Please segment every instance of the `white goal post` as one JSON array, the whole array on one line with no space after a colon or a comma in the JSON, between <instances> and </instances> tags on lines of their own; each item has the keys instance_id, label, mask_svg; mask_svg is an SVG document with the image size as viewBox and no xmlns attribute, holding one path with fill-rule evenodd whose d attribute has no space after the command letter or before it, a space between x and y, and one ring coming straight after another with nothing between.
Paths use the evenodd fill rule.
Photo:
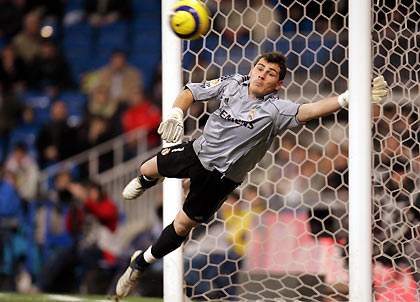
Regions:
<instances>
[{"instance_id":1,"label":"white goal post","mask_svg":"<svg viewBox=\"0 0 420 302\"><path fill-rule=\"evenodd\" d=\"M371 84L372 74L371 45L372 41L371 28L371 10L372 4L370 0L349 0L349 89L350 93L349 114L349 236L349 302L366 301L372 301L373 292L372 273L372 233L371 202L372 180L371 175L372 165L371 146L372 142L371 131L372 124L371 111Z\"/></svg>"},{"instance_id":2,"label":"white goal post","mask_svg":"<svg viewBox=\"0 0 420 302\"><path fill-rule=\"evenodd\" d=\"M167 115L172 107L175 98L180 92L182 88L181 51L181 42L171 31L168 20L167 15L175 0L162 0L162 113L163 117ZM164 280L163 284L164 292L164 301L184 302L183 285L183 276L184 272L183 263L183 255L182 248L179 248L163 258L164 264ZM182 181L177 179L166 179L163 184L163 223L165 227L173 221L177 212L181 208L183 195L182 192ZM164 147L170 144L164 143Z\"/></svg>"}]
</instances>

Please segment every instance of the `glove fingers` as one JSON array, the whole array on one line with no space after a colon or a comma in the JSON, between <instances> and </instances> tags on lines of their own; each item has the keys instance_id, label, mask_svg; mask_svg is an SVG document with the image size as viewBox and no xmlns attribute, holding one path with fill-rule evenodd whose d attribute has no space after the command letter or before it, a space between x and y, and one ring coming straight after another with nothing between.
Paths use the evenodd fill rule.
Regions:
<instances>
[{"instance_id":1,"label":"glove fingers","mask_svg":"<svg viewBox=\"0 0 420 302\"><path fill-rule=\"evenodd\" d=\"M376 96L372 96L372 102L375 103L380 103L382 101L382 97Z\"/></svg>"},{"instance_id":2,"label":"glove fingers","mask_svg":"<svg viewBox=\"0 0 420 302\"><path fill-rule=\"evenodd\" d=\"M183 128L181 124L178 124L175 129L174 138L174 142L177 142L180 138L181 137Z\"/></svg>"},{"instance_id":3,"label":"glove fingers","mask_svg":"<svg viewBox=\"0 0 420 302\"><path fill-rule=\"evenodd\" d=\"M162 134L165 130L166 126L166 122L164 121L165 122L161 122L157 131L159 135L163 135Z\"/></svg>"},{"instance_id":4,"label":"glove fingers","mask_svg":"<svg viewBox=\"0 0 420 302\"><path fill-rule=\"evenodd\" d=\"M387 87L387 82L383 82L375 84L374 83L373 89L382 89Z\"/></svg>"},{"instance_id":5,"label":"glove fingers","mask_svg":"<svg viewBox=\"0 0 420 302\"><path fill-rule=\"evenodd\" d=\"M165 140L168 142L172 142L173 138L171 137L173 137L173 133L174 127L172 123L168 123L168 125L166 131L165 130L166 135Z\"/></svg>"},{"instance_id":6,"label":"glove fingers","mask_svg":"<svg viewBox=\"0 0 420 302\"><path fill-rule=\"evenodd\" d=\"M385 81L383 76L379 76L375 78L374 78L372 83L375 85L377 83L381 82L385 82Z\"/></svg>"},{"instance_id":7,"label":"glove fingers","mask_svg":"<svg viewBox=\"0 0 420 302\"><path fill-rule=\"evenodd\" d=\"M375 96L386 96L387 94L387 90L374 90L373 92L372 90L372 95Z\"/></svg>"}]
</instances>

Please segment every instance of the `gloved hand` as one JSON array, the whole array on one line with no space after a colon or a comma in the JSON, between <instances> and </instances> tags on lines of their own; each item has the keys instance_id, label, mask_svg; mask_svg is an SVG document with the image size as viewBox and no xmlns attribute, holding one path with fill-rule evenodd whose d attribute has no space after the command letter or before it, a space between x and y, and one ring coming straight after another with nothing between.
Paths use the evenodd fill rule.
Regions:
<instances>
[{"instance_id":1,"label":"gloved hand","mask_svg":"<svg viewBox=\"0 0 420 302\"><path fill-rule=\"evenodd\" d=\"M383 76L377 76L372 82L372 101L373 103L377 103L381 102L383 97L387 95L387 89L388 85ZM341 107L343 108L347 108L349 103L349 92L348 90L338 96L338 101Z\"/></svg>"},{"instance_id":2,"label":"gloved hand","mask_svg":"<svg viewBox=\"0 0 420 302\"><path fill-rule=\"evenodd\" d=\"M174 107L168 115L165 120L162 121L158 129L158 134L160 134L162 139L169 143L173 143L177 142L180 138L183 132L183 112L181 108Z\"/></svg>"},{"instance_id":3,"label":"gloved hand","mask_svg":"<svg viewBox=\"0 0 420 302\"><path fill-rule=\"evenodd\" d=\"M386 81L385 81L383 76L379 76L374 79L372 83L372 102L375 103L379 103L383 100L381 99L386 96L388 91L388 89L387 91L388 85Z\"/></svg>"}]
</instances>

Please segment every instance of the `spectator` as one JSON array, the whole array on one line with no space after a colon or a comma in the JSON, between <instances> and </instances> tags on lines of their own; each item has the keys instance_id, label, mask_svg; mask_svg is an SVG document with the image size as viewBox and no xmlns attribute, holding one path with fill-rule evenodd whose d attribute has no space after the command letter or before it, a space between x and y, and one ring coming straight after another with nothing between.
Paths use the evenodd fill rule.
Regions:
<instances>
[{"instance_id":1,"label":"spectator","mask_svg":"<svg viewBox=\"0 0 420 302\"><path fill-rule=\"evenodd\" d=\"M112 134L110 130L110 126L108 121L102 117L96 116L91 117L86 123L81 126L80 131L79 139L81 150L86 150L91 148L112 138Z\"/></svg>"},{"instance_id":2,"label":"spectator","mask_svg":"<svg viewBox=\"0 0 420 302\"><path fill-rule=\"evenodd\" d=\"M39 169L37 164L33 157L28 153L27 146L23 143L17 143L14 147L11 153L6 160L4 164L6 170L14 173L16 177L16 187L22 199L26 201L30 201L34 200L37 196L38 190L38 181Z\"/></svg>"},{"instance_id":3,"label":"spectator","mask_svg":"<svg viewBox=\"0 0 420 302\"><path fill-rule=\"evenodd\" d=\"M5 92L24 92L26 85L26 71L24 62L17 55L13 45L10 44L3 47L0 65L0 84Z\"/></svg>"},{"instance_id":4,"label":"spectator","mask_svg":"<svg viewBox=\"0 0 420 302\"><path fill-rule=\"evenodd\" d=\"M39 53L41 46L42 38L40 34L40 16L36 13L30 13L25 16L24 21L24 27L22 31L13 38L13 44L19 56L24 60L25 64L30 65L35 57Z\"/></svg>"},{"instance_id":5,"label":"spectator","mask_svg":"<svg viewBox=\"0 0 420 302\"><path fill-rule=\"evenodd\" d=\"M109 92L107 88L103 86L97 86L89 96L88 106L87 110L89 115L94 116L99 116L103 118L108 119L115 115L118 109L118 105L116 102L112 102L109 97Z\"/></svg>"},{"instance_id":6,"label":"spectator","mask_svg":"<svg viewBox=\"0 0 420 302\"><path fill-rule=\"evenodd\" d=\"M78 215L83 219L88 217L82 217L85 215L93 215L97 219L99 223L107 228L111 232L115 232L117 228L118 222L118 212L116 207L114 203L106 193L102 191L101 186L94 182L90 181L85 187L80 184L76 183L71 184L69 187L70 192L80 201L84 204L84 213ZM76 222L72 221L71 217L67 217L67 225L68 229L74 229L71 224ZM113 247L108 246L109 249Z\"/></svg>"},{"instance_id":7,"label":"spectator","mask_svg":"<svg viewBox=\"0 0 420 302\"><path fill-rule=\"evenodd\" d=\"M23 215L21 204L21 199L17 190L17 180L16 176L13 172L7 171L3 171L0 183L0 216L3 218L11 218L15 217L20 219Z\"/></svg>"},{"instance_id":8,"label":"spectator","mask_svg":"<svg viewBox=\"0 0 420 302\"><path fill-rule=\"evenodd\" d=\"M67 122L68 115L67 111L67 107L65 103L61 101L57 101L52 104L50 115L51 120L49 124L46 125L42 128L36 143L41 167L45 167L49 164L65 159L75 154L79 151L77 137L77 129L69 126Z\"/></svg>"},{"instance_id":9,"label":"spectator","mask_svg":"<svg viewBox=\"0 0 420 302\"><path fill-rule=\"evenodd\" d=\"M79 208L69 212L66 218L66 222L67 230L72 233L77 232L80 239L73 247L62 250L52 259L46 265L41 276L41 290L46 291L68 291L70 287L77 291L77 281L65 290L58 281L75 274L76 269L82 268L85 277L102 267L104 262L109 265L113 265L115 260L115 256L120 253L118 241L115 236L118 224L118 213L117 208L112 200L104 193L99 185L93 182L89 182L85 187L80 184L74 183L69 184L67 189L70 193L80 204ZM88 292L105 293L103 284L87 284Z\"/></svg>"},{"instance_id":10,"label":"spectator","mask_svg":"<svg viewBox=\"0 0 420 302\"><path fill-rule=\"evenodd\" d=\"M15 35L20 29L21 23L22 18L18 9L14 3L10 0L0 0L0 39L9 39Z\"/></svg>"},{"instance_id":11,"label":"spectator","mask_svg":"<svg viewBox=\"0 0 420 302\"><path fill-rule=\"evenodd\" d=\"M419 231L418 227L420 220L420 196L416 188L416 182L418 178L411 161L401 156L393 158L388 169L376 174L376 180L374 183L374 226L373 230L374 240L374 259L379 262L398 271L404 266L409 267L412 275L417 285L420 285L420 273L419 269L420 261L420 256ZM419 289L417 289L417 296L419 293Z\"/></svg>"},{"instance_id":12,"label":"spectator","mask_svg":"<svg viewBox=\"0 0 420 302\"><path fill-rule=\"evenodd\" d=\"M142 129L148 133L148 146L152 147L160 144L160 138L156 134L157 129L161 121L161 112L158 108L154 106L152 102L146 98L141 90L137 90L137 91L133 93L130 99L130 108L125 111L122 116L122 121L124 132L128 132L137 129Z\"/></svg>"},{"instance_id":13,"label":"spectator","mask_svg":"<svg viewBox=\"0 0 420 302\"><path fill-rule=\"evenodd\" d=\"M157 67L153 78L151 92L151 96L152 100L156 105L161 106L162 102L162 62L160 61Z\"/></svg>"},{"instance_id":14,"label":"spectator","mask_svg":"<svg viewBox=\"0 0 420 302\"><path fill-rule=\"evenodd\" d=\"M63 8L68 0L25 0L25 11L30 12L36 11L40 13L44 18L61 23L63 12Z\"/></svg>"},{"instance_id":15,"label":"spectator","mask_svg":"<svg viewBox=\"0 0 420 302\"><path fill-rule=\"evenodd\" d=\"M113 137L113 132L110 126L110 122L104 118L96 116L92 116L91 118L86 120L83 125L79 128L78 143L79 141L80 151L87 150L96 146L109 140ZM113 152L111 151L103 154L99 157L99 171L104 171L113 167ZM86 179L89 175L89 167L88 163L84 163L81 167L80 175L81 173L81 179Z\"/></svg>"},{"instance_id":16,"label":"spectator","mask_svg":"<svg viewBox=\"0 0 420 302\"><path fill-rule=\"evenodd\" d=\"M20 197L16 189L16 176L11 172L5 171L0 179L0 254L2 257L0 262L1 280L2 287L5 287L5 282L8 278L8 286L7 290L11 291L14 290L16 285L13 278L17 273L18 256L13 249L13 241L18 231L18 226L22 224L23 210ZM9 257L3 257L6 253L6 248L9 252Z\"/></svg>"},{"instance_id":17,"label":"spectator","mask_svg":"<svg viewBox=\"0 0 420 302\"><path fill-rule=\"evenodd\" d=\"M17 126L22 115L24 107L20 100L14 95L10 93L5 93L1 91L1 85L0 88L0 135L5 136L15 127Z\"/></svg>"},{"instance_id":18,"label":"spectator","mask_svg":"<svg viewBox=\"0 0 420 302\"><path fill-rule=\"evenodd\" d=\"M126 20L130 18L130 2L127 0L86 0L84 8L85 9L86 19L94 26L98 26L110 23L113 23L120 20Z\"/></svg>"},{"instance_id":19,"label":"spectator","mask_svg":"<svg viewBox=\"0 0 420 302\"><path fill-rule=\"evenodd\" d=\"M47 94L52 96L56 96L60 90L69 89L73 88L74 86L71 79L71 75L67 63L60 55L55 44L52 40L43 40L39 53L35 56L30 68L30 76L29 87L37 90L44 89Z\"/></svg>"},{"instance_id":20,"label":"spectator","mask_svg":"<svg viewBox=\"0 0 420 302\"><path fill-rule=\"evenodd\" d=\"M130 98L131 94L140 89L143 90L143 80L140 71L136 68L127 64L127 54L123 51L118 50L111 55L110 62L108 65L98 70L97 83L96 87L100 85L108 89L111 101L117 103L122 103L127 102Z\"/></svg>"},{"instance_id":21,"label":"spectator","mask_svg":"<svg viewBox=\"0 0 420 302\"><path fill-rule=\"evenodd\" d=\"M72 174L66 170L60 170L55 176L53 181L54 190L49 194L49 198L54 205L49 218L49 230L46 230L47 224L47 206L40 206L36 213L36 218L35 239L38 244L41 245L45 244L45 238L47 231L51 234L58 235L67 234L67 231L65 227L65 218L69 209L75 207L75 202L73 197L68 188L73 181Z\"/></svg>"}]
</instances>

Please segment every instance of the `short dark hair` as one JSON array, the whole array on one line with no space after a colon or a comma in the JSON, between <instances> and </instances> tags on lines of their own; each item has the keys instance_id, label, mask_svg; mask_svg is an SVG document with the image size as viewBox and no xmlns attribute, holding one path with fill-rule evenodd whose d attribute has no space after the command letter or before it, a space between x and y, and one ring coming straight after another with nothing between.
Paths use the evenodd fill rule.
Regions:
<instances>
[{"instance_id":1,"label":"short dark hair","mask_svg":"<svg viewBox=\"0 0 420 302\"><path fill-rule=\"evenodd\" d=\"M280 69L279 77L279 81L284 79L286 74L287 69L286 64L287 59L281 52L277 51L273 51L271 52L265 53L259 56L254 63L254 66L262 59L266 60L269 63L274 63L278 65Z\"/></svg>"}]
</instances>

